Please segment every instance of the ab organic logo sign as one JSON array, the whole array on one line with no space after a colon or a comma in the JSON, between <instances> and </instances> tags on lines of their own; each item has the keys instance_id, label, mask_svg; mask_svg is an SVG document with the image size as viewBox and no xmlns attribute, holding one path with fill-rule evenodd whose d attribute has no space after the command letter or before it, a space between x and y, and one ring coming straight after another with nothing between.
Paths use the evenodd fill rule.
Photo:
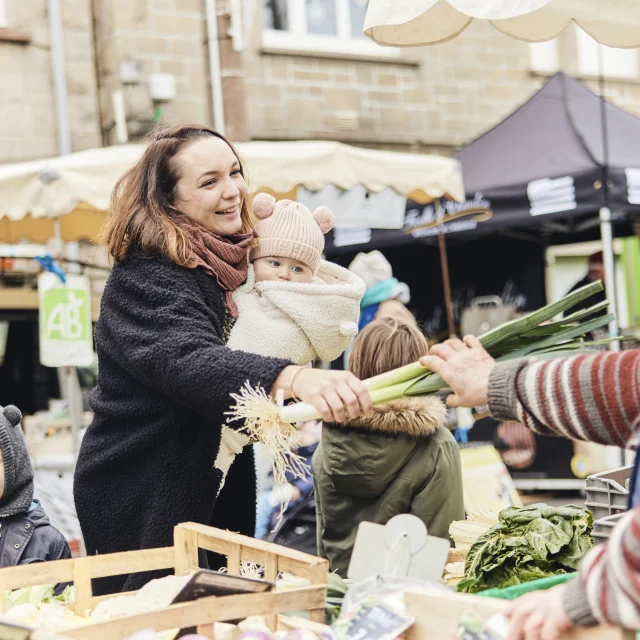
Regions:
<instances>
[{"instance_id":1,"label":"ab organic logo sign","mask_svg":"<svg viewBox=\"0 0 640 640\"><path fill-rule=\"evenodd\" d=\"M87 291L82 289L58 288L52 288L44 293L42 310L45 319L44 328L45 338L49 340L76 341L88 340L90 336L90 316L88 312L88 298Z\"/></svg>"},{"instance_id":2,"label":"ab organic logo sign","mask_svg":"<svg viewBox=\"0 0 640 640\"><path fill-rule=\"evenodd\" d=\"M38 279L39 303L40 362L45 366L52 367L79 366L90 366L94 360L91 317L91 304L90 283L85 275L66 274L66 283L62 283L56 274L46 272L41 274Z\"/></svg>"}]
</instances>

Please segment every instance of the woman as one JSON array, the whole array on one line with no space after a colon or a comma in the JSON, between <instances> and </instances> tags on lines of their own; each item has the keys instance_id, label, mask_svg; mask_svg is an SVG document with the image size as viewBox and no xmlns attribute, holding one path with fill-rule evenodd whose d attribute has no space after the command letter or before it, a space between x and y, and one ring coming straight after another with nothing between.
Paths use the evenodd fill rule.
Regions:
<instances>
[{"instance_id":1,"label":"woman","mask_svg":"<svg viewBox=\"0 0 640 640\"><path fill-rule=\"evenodd\" d=\"M228 349L224 345L236 313L231 292L245 280L248 266L247 253L255 237L245 201L247 190L242 165L230 142L212 129L199 126L181 126L158 132L137 164L120 179L113 192L106 238L115 265L103 296L95 337L99 363L98 384L90 402L95 416L83 440L75 476L75 501L88 555L172 545L173 527L183 521L193 521L252 535L255 528L256 477L252 448L248 448L237 458L218 497L220 474L214 467L231 392L237 392L245 382L312 403L327 421L371 413L371 400L362 383L351 374L304 369L285 361ZM103 593L138 588L153 575L118 576L101 581L93 591Z\"/></svg>"}]
</instances>

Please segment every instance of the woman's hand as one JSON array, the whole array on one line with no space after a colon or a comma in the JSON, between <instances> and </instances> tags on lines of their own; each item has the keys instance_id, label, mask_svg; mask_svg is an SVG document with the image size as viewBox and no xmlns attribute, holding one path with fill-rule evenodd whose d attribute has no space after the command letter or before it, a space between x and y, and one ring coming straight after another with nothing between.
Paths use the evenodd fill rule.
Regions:
<instances>
[{"instance_id":1,"label":"woman's hand","mask_svg":"<svg viewBox=\"0 0 640 640\"><path fill-rule=\"evenodd\" d=\"M278 391L283 390L285 398L295 397L314 406L318 411L325 422L343 422L347 417L354 418L362 416L371 416L373 411L372 401L368 391L360 380L350 372L342 371L326 370L289 366L281 372L274 385L272 393L276 395Z\"/></svg>"},{"instance_id":2,"label":"woman's hand","mask_svg":"<svg viewBox=\"0 0 640 640\"><path fill-rule=\"evenodd\" d=\"M563 603L563 587L556 587L552 589L528 594L514 601L504 613L510 621L508 640L560 640L574 625L567 615Z\"/></svg>"},{"instance_id":3,"label":"woman's hand","mask_svg":"<svg viewBox=\"0 0 640 640\"><path fill-rule=\"evenodd\" d=\"M488 385L490 375L495 365L495 361L487 352L478 339L473 336L466 336L463 341L456 339L451 339L433 347L428 355L420 359L420 364L430 369L442 377L442 378L455 393L447 398L447 404L452 407L476 407L488 405Z\"/></svg>"}]
</instances>

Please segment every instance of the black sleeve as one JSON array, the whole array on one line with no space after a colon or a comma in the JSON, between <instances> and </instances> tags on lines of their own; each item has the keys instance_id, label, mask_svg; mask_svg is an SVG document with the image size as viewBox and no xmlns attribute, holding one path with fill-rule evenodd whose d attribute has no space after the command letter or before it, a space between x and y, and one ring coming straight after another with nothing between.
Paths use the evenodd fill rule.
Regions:
<instances>
[{"instance_id":1,"label":"black sleeve","mask_svg":"<svg viewBox=\"0 0 640 640\"><path fill-rule=\"evenodd\" d=\"M281 359L269 358L230 349L224 345L219 327L223 325L206 303L195 276L189 270L155 260L140 260L128 269L115 269L104 295L96 341L98 347L121 367L149 387L157 390L193 410L211 419L220 419L230 405L229 394L237 392L247 380L252 386L261 385L268 393L279 374L291 362Z\"/></svg>"}]
</instances>

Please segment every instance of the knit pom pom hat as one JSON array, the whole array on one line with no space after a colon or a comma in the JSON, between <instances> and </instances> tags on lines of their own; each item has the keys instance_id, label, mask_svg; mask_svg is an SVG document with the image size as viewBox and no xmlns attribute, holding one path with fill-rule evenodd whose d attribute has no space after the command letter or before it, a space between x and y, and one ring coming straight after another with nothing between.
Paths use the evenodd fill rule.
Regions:
<instances>
[{"instance_id":1,"label":"knit pom pom hat","mask_svg":"<svg viewBox=\"0 0 640 640\"><path fill-rule=\"evenodd\" d=\"M293 258L308 266L316 275L325 245L324 234L333 228L334 214L326 207L318 207L313 213L303 204L289 200L276 201L274 197L265 193L259 193L253 199L253 212L260 221L255 227L258 238L258 246L251 250L250 257L251 262L259 258L272 256Z\"/></svg>"}]
</instances>

